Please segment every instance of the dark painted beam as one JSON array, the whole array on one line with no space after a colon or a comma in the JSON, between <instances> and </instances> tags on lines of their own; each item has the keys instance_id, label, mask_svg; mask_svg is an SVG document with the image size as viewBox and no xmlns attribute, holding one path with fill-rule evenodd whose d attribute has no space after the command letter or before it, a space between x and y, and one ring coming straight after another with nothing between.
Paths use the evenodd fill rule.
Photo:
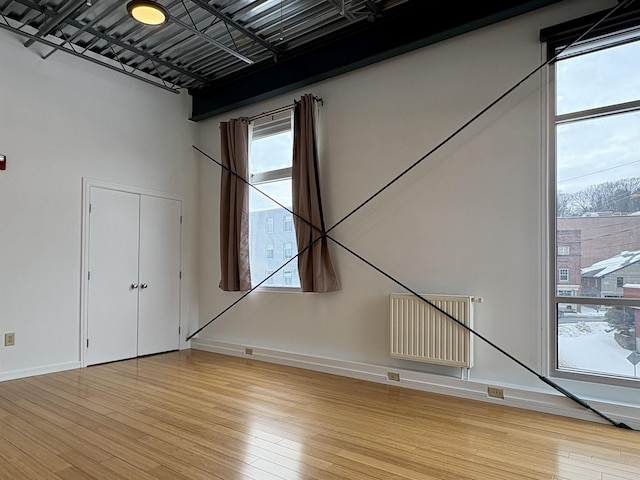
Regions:
<instances>
[{"instance_id":1,"label":"dark painted beam","mask_svg":"<svg viewBox=\"0 0 640 480\"><path fill-rule=\"evenodd\" d=\"M328 38L309 45L282 52L277 62L273 59L248 66L240 72L214 81L205 87L188 91L192 97L192 111L191 120L198 121L278 95L404 53L556 3L562 0L531 0L527 1L505 0L465 3L463 7L460 2L426 2L422 0L412 0L402 5L386 11L374 22L362 21L333 34Z\"/></svg>"}]
</instances>

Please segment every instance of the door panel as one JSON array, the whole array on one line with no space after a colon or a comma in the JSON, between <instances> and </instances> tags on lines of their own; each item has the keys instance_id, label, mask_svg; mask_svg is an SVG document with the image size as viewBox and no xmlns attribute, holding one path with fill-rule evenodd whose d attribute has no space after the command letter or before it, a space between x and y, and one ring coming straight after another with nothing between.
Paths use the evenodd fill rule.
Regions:
<instances>
[{"instance_id":1,"label":"door panel","mask_svg":"<svg viewBox=\"0 0 640 480\"><path fill-rule=\"evenodd\" d=\"M90 194L91 212L89 216L89 267L87 325L87 338L90 346L85 345L85 364L89 365L134 357L137 355L137 336L138 290L130 285L138 283L139 203L139 195L113 190L95 187L91 187Z\"/></svg>"},{"instance_id":2,"label":"door panel","mask_svg":"<svg viewBox=\"0 0 640 480\"><path fill-rule=\"evenodd\" d=\"M181 201L144 195L141 197L140 220L140 247L139 276L140 281L138 329L138 356L179 349L180 291L180 277L181 227L180 223Z\"/></svg>"}]
</instances>

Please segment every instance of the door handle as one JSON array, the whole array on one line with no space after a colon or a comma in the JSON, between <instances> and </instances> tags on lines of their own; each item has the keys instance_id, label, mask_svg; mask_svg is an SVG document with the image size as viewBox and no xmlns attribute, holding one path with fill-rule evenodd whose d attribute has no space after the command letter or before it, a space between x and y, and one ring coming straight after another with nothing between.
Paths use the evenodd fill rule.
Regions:
<instances>
[{"instance_id":1,"label":"door handle","mask_svg":"<svg viewBox=\"0 0 640 480\"><path fill-rule=\"evenodd\" d=\"M132 283L130 286L131 289L135 289L138 288L138 284Z\"/></svg>"},{"instance_id":2,"label":"door handle","mask_svg":"<svg viewBox=\"0 0 640 480\"><path fill-rule=\"evenodd\" d=\"M143 284L140 284L140 288L143 289L145 289L149 286L145 283L141 283Z\"/></svg>"}]
</instances>

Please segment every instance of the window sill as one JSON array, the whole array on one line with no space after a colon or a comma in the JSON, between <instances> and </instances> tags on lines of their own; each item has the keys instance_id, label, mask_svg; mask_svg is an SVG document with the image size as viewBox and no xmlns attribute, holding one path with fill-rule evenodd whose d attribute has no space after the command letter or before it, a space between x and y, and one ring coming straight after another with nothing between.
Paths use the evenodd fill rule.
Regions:
<instances>
[{"instance_id":1,"label":"window sill","mask_svg":"<svg viewBox=\"0 0 640 480\"><path fill-rule=\"evenodd\" d=\"M301 293L300 287L296 287L294 286L290 287L276 286L264 286L264 285L257 288L256 287L256 291L274 293Z\"/></svg>"}]
</instances>

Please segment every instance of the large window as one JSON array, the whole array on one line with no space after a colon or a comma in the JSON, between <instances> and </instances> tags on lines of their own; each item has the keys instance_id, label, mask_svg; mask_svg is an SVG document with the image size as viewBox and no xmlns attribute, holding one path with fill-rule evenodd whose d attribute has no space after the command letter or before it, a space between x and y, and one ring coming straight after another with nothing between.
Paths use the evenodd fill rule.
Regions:
<instances>
[{"instance_id":1,"label":"large window","mask_svg":"<svg viewBox=\"0 0 640 480\"><path fill-rule=\"evenodd\" d=\"M286 210L254 188L250 188L250 220L249 224L250 254L252 285L256 285L275 272L262 286L295 288L300 286L296 259L291 260L297 253L296 242L291 213ZM282 117L256 123L252 127L249 157L250 183L276 201L291 210L292 206L292 187L291 183L293 146L292 133L292 116L288 114ZM283 264L290 260L286 267L280 268Z\"/></svg>"},{"instance_id":2,"label":"large window","mask_svg":"<svg viewBox=\"0 0 640 480\"><path fill-rule=\"evenodd\" d=\"M551 294L553 371L555 375L621 384L640 380L640 279L640 61L640 31L626 30L592 38L562 51L567 43L558 38L549 40L549 56L561 55L551 66L552 88L551 182L554 204L550 252L557 252L552 258Z\"/></svg>"}]
</instances>

